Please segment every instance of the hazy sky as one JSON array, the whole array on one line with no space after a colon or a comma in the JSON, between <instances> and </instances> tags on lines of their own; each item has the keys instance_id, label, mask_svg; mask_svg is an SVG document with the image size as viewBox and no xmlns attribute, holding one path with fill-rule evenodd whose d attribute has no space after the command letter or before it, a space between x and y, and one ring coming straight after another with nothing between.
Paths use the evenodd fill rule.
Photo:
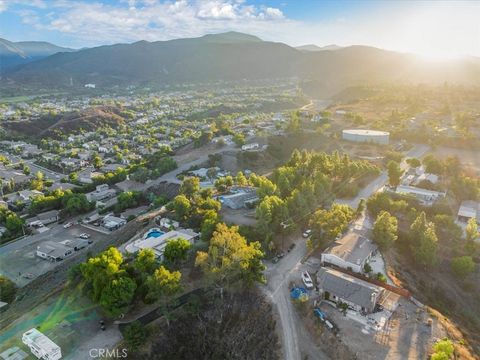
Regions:
<instances>
[{"instance_id":1,"label":"hazy sky","mask_svg":"<svg viewBox=\"0 0 480 360\"><path fill-rule=\"evenodd\" d=\"M76 48L121 42L131 42L139 40L155 41L183 37L193 37L205 34L233 30L254 34L265 40L281 41L293 45L311 44L324 45L332 44L345 45L360 44L407 52L412 52L431 57L452 57L462 55L480 56L480 1L374 1L266 0L206 0L202 1L186 0L98 0L94 1L56 0L0 0L0 36L12 41L31 40L42 40Z\"/></svg>"}]
</instances>

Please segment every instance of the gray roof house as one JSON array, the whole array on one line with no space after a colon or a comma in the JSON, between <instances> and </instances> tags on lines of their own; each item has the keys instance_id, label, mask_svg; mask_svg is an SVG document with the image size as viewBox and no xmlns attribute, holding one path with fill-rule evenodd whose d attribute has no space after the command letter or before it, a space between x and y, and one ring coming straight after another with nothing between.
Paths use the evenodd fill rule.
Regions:
<instances>
[{"instance_id":1,"label":"gray roof house","mask_svg":"<svg viewBox=\"0 0 480 360\"><path fill-rule=\"evenodd\" d=\"M377 250L377 246L372 241L361 235L355 232L349 232L342 238L337 240L322 253L321 258L322 263L332 264L345 269L350 269L353 271L360 273L363 271L363 267Z\"/></svg>"},{"instance_id":2,"label":"gray roof house","mask_svg":"<svg viewBox=\"0 0 480 360\"><path fill-rule=\"evenodd\" d=\"M248 203L252 203L259 200L255 189L246 189L229 195L223 195L220 199L223 205L231 209L237 210L246 207Z\"/></svg>"},{"instance_id":3,"label":"gray roof house","mask_svg":"<svg viewBox=\"0 0 480 360\"><path fill-rule=\"evenodd\" d=\"M321 267L317 274L317 281L318 287L324 297L336 302L346 303L351 308L355 310L370 313L374 311L376 305L379 301L385 289L352 276L333 269Z\"/></svg>"},{"instance_id":4,"label":"gray roof house","mask_svg":"<svg viewBox=\"0 0 480 360\"><path fill-rule=\"evenodd\" d=\"M63 244L52 241L46 241L37 246L36 254L40 257L52 261L60 261L69 256L73 253L73 249Z\"/></svg>"},{"instance_id":5,"label":"gray roof house","mask_svg":"<svg viewBox=\"0 0 480 360\"><path fill-rule=\"evenodd\" d=\"M461 202L461 204L459 208L457 216L457 220L461 222L467 222L472 218L476 218L477 223L480 223L480 203L472 200L466 200Z\"/></svg>"}]
</instances>

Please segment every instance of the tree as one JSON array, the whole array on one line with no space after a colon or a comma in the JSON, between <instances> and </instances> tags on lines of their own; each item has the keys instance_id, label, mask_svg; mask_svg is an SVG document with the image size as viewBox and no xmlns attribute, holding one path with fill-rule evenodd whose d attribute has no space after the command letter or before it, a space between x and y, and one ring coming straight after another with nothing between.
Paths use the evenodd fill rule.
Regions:
<instances>
[{"instance_id":1,"label":"tree","mask_svg":"<svg viewBox=\"0 0 480 360\"><path fill-rule=\"evenodd\" d=\"M0 301L2 301L7 303L11 303L15 300L16 290L16 284L6 277L2 275L0 275Z\"/></svg>"},{"instance_id":2,"label":"tree","mask_svg":"<svg viewBox=\"0 0 480 360\"><path fill-rule=\"evenodd\" d=\"M186 260L188 252L192 245L188 240L182 238L173 239L168 241L164 251L164 259L171 263L175 263L178 261L182 261Z\"/></svg>"},{"instance_id":3,"label":"tree","mask_svg":"<svg viewBox=\"0 0 480 360\"><path fill-rule=\"evenodd\" d=\"M239 132L236 132L233 137L233 142L239 147L245 144L246 141L245 138L244 134Z\"/></svg>"},{"instance_id":4,"label":"tree","mask_svg":"<svg viewBox=\"0 0 480 360\"><path fill-rule=\"evenodd\" d=\"M208 252L201 251L197 252L195 264L203 269L203 271L211 275L220 282L227 282L239 276L246 284L250 285L256 282L266 282L263 274L264 266L261 260L264 256L259 242L252 242L248 245L245 238L239 234L237 226L228 227L225 223L219 223L210 241Z\"/></svg>"},{"instance_id":5,"label":"tree","mask_svg":"<svg viewBox=\"0 0 480 360\"><path fill-rule=\"evenodd\" d=\"M273 234L280 230L280 226L282 222L288 219L288 210L286 205L284 201L277 196L273 195L274 196L266 196L260 203L257 207L256 212L257 224L257 228L262 235L268 238Z\"/></svg>"},{"instance_id":6,"label":"tree","mask_svg":"<svg viewBox=\"0 0 480 360\"><path fill-rule=\"evenodd\" d=\"M200 188L200 181L198 177L188 177L184 179L180 188L180 194L181 194L185 195L188 199L192 199L195 194L199 192Z\"/></svg>"},{"instance_id":7,"label":"tree","mask_svg":"<svg viewBox=\"0 0 480 360\"><path fill-rule=\"evenodd\" d=\"M146 286L148 290L147 298L150 300L157 300L163 297L168 297L174 294L180 290L180 286L181 274L179 271L170 271L163 266L160 266L152 275L148 277L146 282Z\"/></svg>"},{"instance_id":8,"label":"tree","mask_svg":"<svg viewBox=\"0 0 480 360\"><path fill-rule=\"evenodd\" d=\"M143 249L138 252L134 261L134 268L142 274L151 274L155 269L157 265L156 255L152 249L146 248L148 249Z\"/></svg>"},{"instance_id":9,"label":"tree","mask_svg":"<svg viewBox=\"0 0 480 360\"><path fill-rule=\"evenodd\" d=\"M82 275L86 282L88 287L92 289L91 293L93 300L98 301L100 298L103 291L111 279L118 275L120 271L120 267L123 262L122 254L114 247L110 247L110 248L96 256L87 260L87 262L81 264L81 268L80 268Z\"/></svg>"},{"instance_id":10,"label":"tree","mask_svg":"<svg viewBox=\"0 0 480 360\"><path fill-rule=\"evenodd\" d=\"M188 215L192 207L190 202L188 198L184 195L177 195L174 199L172 203L172 206L179 220L180 219L185 219Z\"/></svg>"},{"instance_id":11,"label":"tree","mask_svg":"<svg viewBox=\"0 0 480 360\"><path fill-rule=\"evenodd\" d=\"M312 230L312 238L316 243L332 241L346 230L350 221L354 219L354 210L346 205L334 204L330 210L321 209L315 212L312 216L309 223Z\"/></svg>"},{"instance_id":12,"label":"tree","mask_svg":"<svg viewBox=\"0 0 480 360\"><path fill-rule=\"evenodd\" d=\"M236 184L239 186L246 186L248 185L248 181L243 172L239 171L236 176L235 179Z\"/></svg>"},{"instance_id":13,"label":"tree","mask_svg":"<svg viewBox=\"0 0 480 360\"><path fill-rule=\"evenodd\" d=\"M101 168L104 165L102 160L100 156L97 154L93 157L92 162L93 166L97 169Z\"/></svg>"},{"instance_id":14,"label":"tree","mask_svg":"<svg viewBox=\"0 0 480 360\"><path fill-rule=\"evenodd\" d=\"M415 260L424 267L436 265L437 259L438 239L435 232L435 224L427 221L425 212L421 212L412 224L410 228L410 237L412 244L412 250Z\"/></svg>"},{"instance_id":15,"label":"tree","mask_svg":"<svg viewBox=\"0 0 480 360\"><path fill-rule=\"evenodd\" d=\"M470 242L474 241L478 236L478 226L476 220L476 218L470 218L465 229L466 237L467 241Z\"/></svg>"},{"instance_id":16,"label":"tree","mask_svg":"<svg viewBox=\"0 0 480 360\"><path fill-rule=\"evenodd\" d=\"M422 162L425 167L425 172L430 173L441 175L444 171L445 170L444 166L441 161L431 154L427 154L423 159Z\"/></svg>"},{"instance_id":17,"label":"tree","mask_svg":"<svg viewBox=\"0 0 480 360\"><path fill-rule=\"evenodd\" d=\"M459 278L463 279L475 271L475 264L471 256L462 256L460 257L456 257L451 260L451 267L453 274Z\"/></svg>"},{"instance_id":18,"label":"tree","mask_svg":"<svg viewBox=\"0 0 480 360\"><path fill-rule=\"evenodd\" d=\"M92 209L94 205L88 201L85 194L76 194L69 192L71 193L66 193L62 200L62 204L65 210L68 214L73 215L84 213Z\"/></svg>"},{"instance_id":19,"label":"tree","mask_svg":"<svg viewBox=\"0 0 480 360\"><path fill-rule=\"evenodd\" d=\"M127 276L120 276L119 278L115 278L109 281L104 289L102 290L99 302L103 309L111 316L117 316L126 310L133 300L136 288L136 282Z\"/></svg>"},{"instance_id":20,"label":"tree","mask_svg":"<svg viewBox=\"0 0 480 360\"><path fill-rule=\"evenodd\" d=\"M364 272L368 274L371 273L373 269L372 268L369 264L370 263L365 263L364 268L363 267Z\"/></svg>"},{"instance_id":21,"label":"tree","mask_svg":"<svg viewBox=\"0 0 480 360\"><path fill-rule=\"evenodd\" d=\"M212 235L215 230L216 226L220 220L217 212L213 210L209 210L204 212L203 218L201 226L201 240L204 241L209 241Z\"/></svg>"},{"instance_id":22,"label":"tree","mask_svg":"<svg viewBox=\"0 0 480 360\"><path fill-rule=\"evenodd\" d=\"M19 233L22 229L25 221L12 212L7 215L5 222L5 226L11 233L15 234Z\"/></svg>"},{"instance_id":23,"label":"tree","mask_svg":"<svg viewBox=\"0 0 480 360\"><path fill-rule=\"evenodd\" d=\"M376 220L374 224L373 233L373 239L380 247L380 248L385 250L390 248L395 241L397 240L398 236L398 222L396 218L386 211L381 211Z\"/></svg>"},{"instance_id":24,"label":"tree","mask_svg":"<svg viewBox=\"0 0 480 360\"><path fill-rule=\"evenodd\" d=\"M387 165L387 169L388 173L389 181L390 186L395 187L397 187L400 183L400 179L403 173L403 169L402 171L398 162L393 161L389 161Z\"/></svg>"},{"instance_id":25,"label":"tree","mask_svg":"<svg viewBox=\"0 0 480 360\"><path fill-rule=\"evenodd\" d=\"M410 158L406 160L406 162L410 167L415 168L419 167L421 164L420 160L419 160L416 158Z\"/></svg>"},{"instance_id":26,"label":"tree","mask_svg":"<svg viewBox=\"0 0 480 360\"><path fill-rule=\"evenodd\" d=\"M448 339L438 340L433 346L433 349L434 353L431 358L432 359L440 360L447 359L451 359L454 353L454 347L452 341Z\"/></svg>"}]
</instances>

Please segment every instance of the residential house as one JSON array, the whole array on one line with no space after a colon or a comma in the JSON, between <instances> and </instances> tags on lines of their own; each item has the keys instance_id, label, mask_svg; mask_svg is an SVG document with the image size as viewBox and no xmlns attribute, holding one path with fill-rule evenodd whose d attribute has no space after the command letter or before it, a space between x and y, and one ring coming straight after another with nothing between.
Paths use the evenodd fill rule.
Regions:
<instances>
[{"instance_id":1,"label":"residential house","mask_svg":"<svg viewBox=\"0 0 480 360\"><path fill-rule=\"evenodd\" d=\"M37 246L36 255L40 257L53 262L62 260L69 256L73 254L73 249L63 244L52 241L46 241Z\"/></svg>"},{"instance_id":2,"label":"residential house","mask_svg":"<svg viewBox=\"0 0 480 360\"><path fill-rule=\"evenodd\" d=\"M221 196L219 199L223 206L235 210L247 207L254 204L259 199L257 195L256 189L252 188L245 188L241 190L232 194Z\"/></svg>"},{"instance_id":3,"label":"residential house","mask_svg":"<svg viewBox=\"0 0 480 360\"><path fill-rule=\"evenodd\" d=\"M380 302L385 290L381 287L333 269L321 267L317 274L317 285L323 298L330 300L337 303L345 303L351 309L365 313L371 313L375 311L376 305Z\"/></svg>"},{"instance_id":4,"label":"residential house","mask_svg":"<svg viewBox=\"0 0 480 360\"><path fill-rule=\"evenodd\" d=\"M480 226L480 202L475 201L471 200L464 200L466 201L462 201L457 214L457 219L459 222L466 223L472 218L475 218L478 225L479 224Z\"/></svg>"},{"instance_id":5,"label":"residential house","mask_svg":"<svg viewBox=\"0 0 480 360\"><path fill-rule=\"evenodd\" d=\"M45 212L41 213L34 217L30 218L26 220L26 225L29 226L33 226L36 224L41 224L44 226L55 222L59 220L59 211L57 210L52 210Z\"/></svg>"},{"instance_id":6,"label":"residential house","mask_svg":"<svg viewBox=\"0 0 480 360\"><path fill-rule=\"evenodd\" d=\"M403 185L398 185L395 191L400 194L410 195L415 197L418 200L424 205L430 206L440 198L447 196L445 193L431 190L424 189L416 187Z\"/></svg>"},{"instance_id":7,"label":"residential house","mask_svg":"<svg viewBox=\"0 0 480 360\"><path fill-rule=\"evenodd\" d=\"M100 201L111 198L115 196L116 192L114 189L110 189L108 184L102 184L96 186L96 190L86 194L87 199L90 201Z\"/></svg>"},{"instance_id":8,"label":"residential house","mask_svg":"<svg viewBox=\"0 0 480 360\"><path fill-rule=\"evenodd\" d=\"M365 265L377 251L377 246L370 240L363 236L352 231L348 233L343 237L332 243L321 255L321 260L323 264L332 264L342 268L351 270L358 273L362 273Z\"/></svg>"},{"instance_id":9,"label":"residential house","mask_svg":"<svg viewBox=\"0 0 480 360\"><path fill-rule=\"evenodd\" d=\"M110 215L106 215L108 216L105 216L102 222L103 227L110 231L113 231L118 229L123 226L127 223L126 219L121 218Z\"/></svg>"},{"instance_id":10,"label":"residential house","mask_svg":"<svg viewBox=\"0 0 480 360\"><path fill-rule=\"evenodd\" d=\"M190 229L179 229L170 231L166 233L157 228L152 228L144 235L142 239L134 241L133 243L129 244L125 248L127 252L132 253L136 253L141 250L147 248L153 250L156 256L159 261L163 261L164 251L168 241L179 238L182 238L188 241L192 244L199 238L199 234L195 232Z\"/></svg>"}]
</instances>

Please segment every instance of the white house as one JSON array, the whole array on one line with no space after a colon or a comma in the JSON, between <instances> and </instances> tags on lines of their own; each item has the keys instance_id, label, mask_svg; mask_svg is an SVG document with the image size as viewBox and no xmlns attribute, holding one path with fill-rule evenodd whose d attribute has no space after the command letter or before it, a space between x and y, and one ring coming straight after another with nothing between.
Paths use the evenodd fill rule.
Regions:
<instances>
[{"instance_id":1,"label":"white house","mask_svg":"<svg viewBox=\"0 0 480 360\"><path fill-rule=\"evenodd\" d=\"M350 269L355 272L362 273L365 265L369 260L377 251L377 246L370 240L354 232L350 232L341 238L337 240L321 254L321 262L324 264L332 264L344 269Z\"/></svg>"},{"instance_id":2,"label":"white house","mask_svg":"<svg viewBox=\"0 0 480 360\"><path fill-rule=\"evenodd\" d=\"M148 248L153 250L157 258L161 261L163 261L163 257L166 245L167 245L168 241L179 238L182 238L188 241L192 244L198 239L199 235L200 234L196 233L189 229L179 229L170 231L166 233L157 228L152 228L144 235L142 239L134 241L133 243L129 244L125 247L126 251L130 253L136 253L141 250Z\"/></svg>"},{"instance_id":3,"label":"white house","mask_svg":"<svg viewBox=\"0 0 480 360\"><path fill-rule=\"evenodd\" d=\"M396 193L414 196L416 198L424 205L431 205L435 202L440 198L446 196L446 193L430 190L424 189L416 187L403 185L399 185L396 189Z\"/></svg>"},{"instance_id":4,"label":"white house","mask_svg":"<svg viewBox=\"0 0 480 360\"><path fill-rule=\"evenodd\" d=\"M259 144L257 143L249 143L251 144L246 144L241 146L242 151L249 151L259 149Z\"/></svg>"},{"instance_id":5,"label":"white house","mask_svg":"<svg viewBox=\"0 0 480 360\"><path fill-rule=\"evenodd\" d=\"M58 360L62 358L61 352L61 348L45 335L39 331L35 327L26 332L22 336L22 342L29 347L31 351L38 359L47 360Z\"/></svg>"}]
</instances>

